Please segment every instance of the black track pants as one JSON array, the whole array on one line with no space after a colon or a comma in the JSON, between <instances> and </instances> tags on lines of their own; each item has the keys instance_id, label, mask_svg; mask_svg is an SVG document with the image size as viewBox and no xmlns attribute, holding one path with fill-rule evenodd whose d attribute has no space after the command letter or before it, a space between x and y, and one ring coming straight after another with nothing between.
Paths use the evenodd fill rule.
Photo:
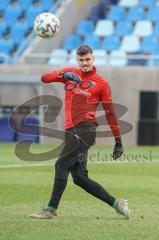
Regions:
<instances>
[{"instance_id":1,"label":"black track pants","mask_svg":"<svg viewBox=\"0 0 159 240\"><path fill-rule=\"evenodd\" d=\"M96 124L93 122L81 122L74 127L66 130L65 135L65 144L55 165L55 173L54 184L52 193L51 198L49 202L49 206L51 206L57 209L62 195L66 187L69 173L71 173L74 183L79 186L92 195L98 198L111 206L114 204L115 198L108 193L102 186L88 177L87 162L87 157L88 149L94 144L96 135Z\"/></svg>"}]
</instances>

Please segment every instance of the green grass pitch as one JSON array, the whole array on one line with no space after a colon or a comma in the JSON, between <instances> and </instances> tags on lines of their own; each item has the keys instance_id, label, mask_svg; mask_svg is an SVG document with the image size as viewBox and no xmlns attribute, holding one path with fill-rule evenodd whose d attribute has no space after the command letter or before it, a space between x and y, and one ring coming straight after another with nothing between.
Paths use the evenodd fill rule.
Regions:
<instances>
[{"instance_id":1,"label":"green grass pitch","mask_svg":"<svg viewBox=\"0 0 159 240\"><path fill-rule=\"evenodd\" d=\"M127 147L125 150L125 157L117 162L108 161L112 148L103 146L95 146L90 149L88 159L89 176L97 181L118 198L123 198L128 199L130 209L132 210L132 216L129 221L116 214L115 210L111 208L101 201L93 197L78 187L73 184L71 177L69 177L69 181L58 210L58 218L50 220L40 220L30 219L26 217L29 214L40 210L48 201L52 188L52 182L54 174L54 160L46 162L34 163L28 162L24 162L16 158L14 151L14 145L0 144L0 153L0 239L3 240L33 240L105 240L159 240L159 147L145 146L147 147ZM35 152L44 152L51 149L51 146L45 145L36 145L31 149Z\"/></svg>"}]
</instances>

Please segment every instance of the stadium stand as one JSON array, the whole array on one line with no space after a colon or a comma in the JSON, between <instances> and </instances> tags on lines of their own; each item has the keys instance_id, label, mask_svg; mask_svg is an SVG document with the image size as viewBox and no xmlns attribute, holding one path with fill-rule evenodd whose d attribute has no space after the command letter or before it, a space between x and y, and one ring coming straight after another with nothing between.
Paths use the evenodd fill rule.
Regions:
<instances>
[{"instance_id":1,"label":"stadium stand","mask_svg":"<svg viewBox=\"0 0 159 240\"><path fill-rule=\"evenodd\" d=\"M4 1L0 1L0 59L2 64L6 58L2 59L4 54L9 55L9 57L7 58L10 63L14 62L14 56L20 47L25 43L25 46L21 52L27 47L28 47L29 43L29 36L31 36L33 28L33 23L36 16L41 13L45 11L48 11L55 12L57 8L57 1L59 0L29 0L25 1L21 0L2 0Z\"/></svg>"},{"instance_id":2,"label":"stadium stand","mask_svg":"<svg viewBox=\"0 0 159 240\"><path fill-rule=\"evenodd\" d=\"M27 133L28 131L28 126L30 125L35 126L39 126L39 120L37 118L33 117L27 117L25 120L25 124L22 122L19 130L21 130L17 133L16 140L17 141L30 140L34 142L34 143L38 143L39 141L39 131L35 131L37 130L34 128L35 132L31 132L33 133L31 134ZM22 131L25 132L25 134L21 133ZM30 127L29 131L30 129L33 131L33 127L32 129Z\"/></svg>"},{"instance_id":3,"label":"stadium stand","mask_svg":"<svg viewBox=\"0 0 159 240\"><path fill-rule=\"evenodd\" d=\"M15 132L13 131L9 125L9 118L7 114L6 116L2 116L0 119L0 142L14 142L16 138Z\"/></svg>"},{"instance_id":4,"label":"stadium stand","mask_svg":"<svg viewBox=\"0 0 159 240\"><path fill-rule=\"evenodd\" d=\"M128 54L139 56L145 54L145 56L152 55L159 52L158 38L159 34L159 25L157 21L159 20L159 8L157 5L159 1L153 0L136 0L132 1L126 0L121 0L115 5L108 5L108 0L107 3L103 0L98 6L93 8L88 19L82 20L78 25L74 33L67 38L61 47L68 51L68 64L76 64L75 61L76 61L75 56L72 60L72 54L69 54L75 48L80 44L87 44L91 46L94 50L98 51L105 50L105 56L101 60L97 59L97 64L102 65L108 63L113 66L120 66L133 65L133 63L139 65L143 64L147 65L147 61L139 59L139 61L133 60L131 61L123 59L130 55ZM152 65L152 62L155 66L157 64L157 60L155 61L150 61ZM120 59L120 56L122 56L121 64L119 63ZM53 62L57 62L55 57ZM110 61L106 60L110 57ZM115 57L117 58L115 62Z\"/></svg>"},{"instance_id":5,"label":"stadium stand","mask_svg":"<svg viewBox=\"0 0 159 240\"><path fill-rule=\"evenodd\" d=\"M109 56L112 51L123 51L123 55L131 53L136 55L138 58L139 53L148 55L152 55L159 52L159 22L158 24L159 16L159 1L155 0L123 0L117 1L101 0L97 7L93 7L87 19L82 19L77 26L74 32L65 38L59 50L59 56L56 54L52 54L49 60L49 64L64 64L68 62L70 64L75 64L75 58L71 59L72 55L71 52L81 44L87 44L96 50L103 50L106 52L105 56ZM57 10L58 0L29 0L25 1L19 0L5 0L0 2L0 62L3 63L3 54L9 55L8 61L12 63L17 52L21 48L20 55L29 45L30 37L32 33L33 26L33 22L36 16L43 11L47 11L51 8L53 13ZM63 57L60 55L61 48L67 52L67 56ZM107 61L98 59L97 62L103 64ZM130 64L128 60L126 64Z\"/></svg>"},{"instance_id":6,"label":"stadium stand","mask_svg":"<svg viewBox=\"0 0 159 240\"><path fill-rule=\"evenodd\" d=\"M22 123L20 125L19 132L15 132L11 127L10 125L10 121L12 122L12 126L16 126L14 127L16 128L18 124L13 118L9 119L9 115L4 115L0 117L0 142L15 142L25 140L30 140L34 142L34 143L38 143L39 141L39 132L35 130L36 132L31 134L27 134L28 129L28 127ZM38 118L31 116L33 117L27 117L25 121L26 124L29 125L37 126L39 125L39 121ZM26 133L26 134L22 134L21 131L25 131Z\"/></svg>"}]
</instances>

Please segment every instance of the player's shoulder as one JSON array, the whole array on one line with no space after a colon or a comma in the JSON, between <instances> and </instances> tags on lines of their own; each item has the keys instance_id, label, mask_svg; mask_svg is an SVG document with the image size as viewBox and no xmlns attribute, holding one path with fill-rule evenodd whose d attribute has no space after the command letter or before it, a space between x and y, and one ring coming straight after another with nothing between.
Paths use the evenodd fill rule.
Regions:
<instances>
[{"instance_id":1,"label":"player's shoulder","mask_svg":"<svg viewBox=\"0 0 159 240\"><path fill-rule=\"evenodd\" d=\"M108 80L101 75L102 74L96 73L94 76L95 79L99 84L104 85L109 85Z\"/></svg>"}]
</instances>

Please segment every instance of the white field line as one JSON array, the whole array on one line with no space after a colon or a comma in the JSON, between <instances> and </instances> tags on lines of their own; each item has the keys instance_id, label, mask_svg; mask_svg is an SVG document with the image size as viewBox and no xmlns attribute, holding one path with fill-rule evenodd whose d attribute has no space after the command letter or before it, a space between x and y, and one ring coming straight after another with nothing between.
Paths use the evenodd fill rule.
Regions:
<instances>
[{"instance_id":1,"label":"white field line","mask_svg":"<svg viewBox=\"0 0 159 240\"><path fill-rule=\"evenodd\" d=\"M11 168L17 168L30 167L34 167L38 166L36 167L43 166L53 166L53 164L51 163L32 163L28 164L14 164L0 165L0 169Z\"/></svg>"},{"instance_id":2,"label":"white field line","mask_svg":"<svg viewBox=\"0 0 159 240\"><path fill-rule=\"evenodd\" d=\"M14 164L0 165L0 169L15 168L19 168L32 167L47 166L54 166L54 162L51 162L47 163L38 163L22 164ZM159 162L159 159L154 159L151 161L138 161L140 162L134 161L102 161L104 162L100 161L88 161L88 164L97 164L95 163L102 164L110 163L114 164L127 163L131 164L136 163L150 163Z\"/></svg>"}]
</instances>

